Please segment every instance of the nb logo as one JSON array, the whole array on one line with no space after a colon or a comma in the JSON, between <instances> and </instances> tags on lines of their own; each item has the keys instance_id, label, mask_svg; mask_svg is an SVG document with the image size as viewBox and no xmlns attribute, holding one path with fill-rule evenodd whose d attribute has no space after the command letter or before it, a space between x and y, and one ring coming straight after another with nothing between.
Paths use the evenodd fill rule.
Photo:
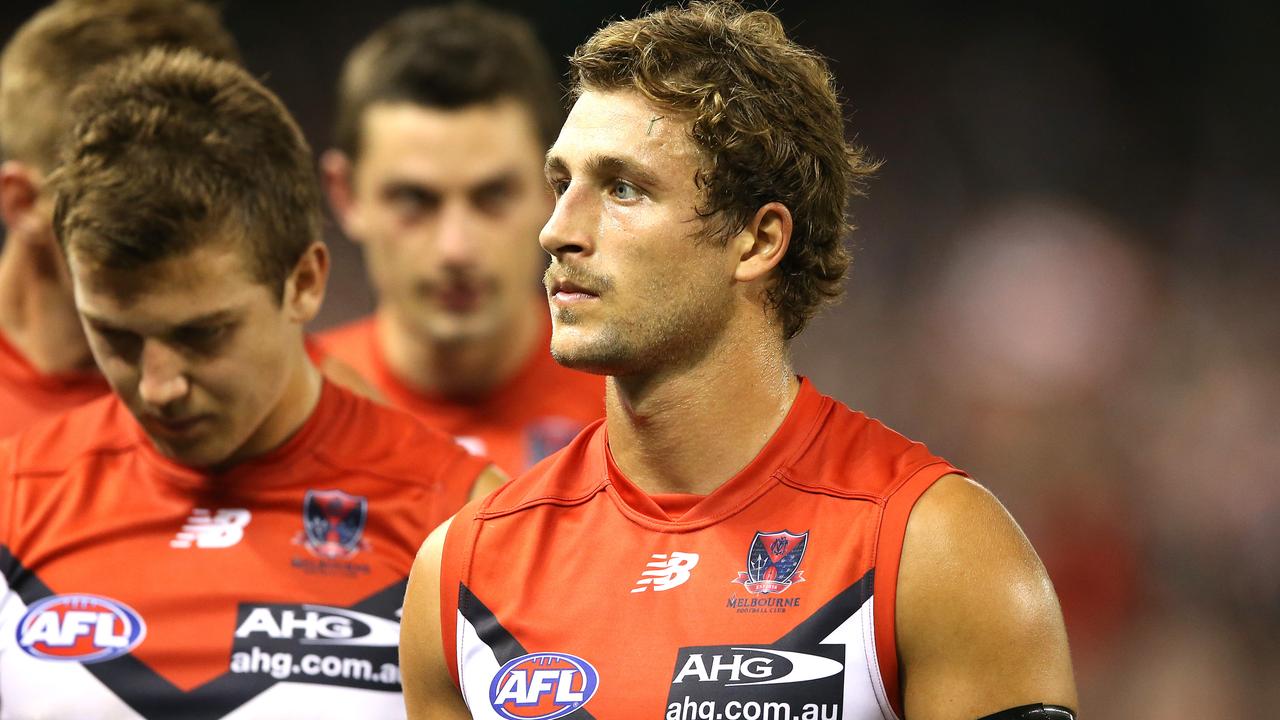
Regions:
<instances>
[{"instance_id":1,"label":"nb logo","mask_svg":"<svg viewBox=\"0 0 1280 720\"><path fill-rule=\"evenodd\" d=\"M696 553L673 552L669 554L652 554L652 560L647 565L636 585L630 592L634 593L643 592L651 588L655 591L664 591L672 589L688 581L692 570L698 563L700 556Z\"/></svg>"},{"instance_id":2,"label":"nb logo","mask_svg":"<svg viewBox=\"0 0 1280 720\"><path fill-rule=\"evenodd\" d=\"M186 523L170 542L170 547L183 549L193 547L208 549L228 548L236 545L243 537L245 528L251 520L251 512L246 509L221 509L211 515L210 510L203 508L194 508Z\"/></svg>"}]
</instances>

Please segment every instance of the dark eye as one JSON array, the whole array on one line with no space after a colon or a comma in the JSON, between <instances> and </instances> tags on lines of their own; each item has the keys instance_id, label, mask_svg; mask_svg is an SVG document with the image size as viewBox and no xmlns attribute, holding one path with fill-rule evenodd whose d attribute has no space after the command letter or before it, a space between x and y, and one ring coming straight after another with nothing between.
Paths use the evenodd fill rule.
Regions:
<instances>
[{"instance_id":1,"label":"dark eye","mask_svg":"<svg viewBox=\"0 0 1280 720\"><path fill-rule=\"evenodd\" d=\"M411 216L434 210L439 204L438 196L421 188L405 185L396 185L386 189L383 193L384 199L396 212L402 215Z\"/></svg>"},{"instance_id":2,"label":"dark eye","mask_svg":"<svg viewBox=\"0 0 1280 720\"><path fill-rule=\"evenodd\" d=\"M195 352L205 354L213 352L229 336L233 325L226 323L211 325L205 325L187 326L177 329L173 334L172 340L179 345Z\"/></svg>"},{"instance_id":3,"label":"dark eye","mask_svg":"<svg viewBox=\"0 0 1280 720\"><path fill-rule=\"evenodd\" d=\"M140 336L131 332L117 329L96 327L94 331L103 342L105 346L113 356L128 359L137 357L141 349L142 341Z\"/></svg>"},{"instance_id":4,"label":"dark eye","mask_svg":"<svg viewBox=\"0 0 1280 720\"><path fill-rule=\"evenodd\" d=\"M483 185L472 192L472 199L475 206L483 212L494 214L501 212L516 194L516 186L513 180L504 179Z\"/></svg>"}]
</instances>

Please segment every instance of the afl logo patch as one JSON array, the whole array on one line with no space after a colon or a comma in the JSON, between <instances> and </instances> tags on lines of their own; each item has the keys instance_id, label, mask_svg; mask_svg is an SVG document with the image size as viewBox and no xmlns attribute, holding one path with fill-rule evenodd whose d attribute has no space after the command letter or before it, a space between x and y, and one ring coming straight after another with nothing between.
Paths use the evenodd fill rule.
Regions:
<instances>
[{"instance_id":1,"label":"afl logo patch","mask_svg":"<svg viewBox=\"0 0 1280 720\"><path fill-rule=\"evenodd\" d=\"M22 650L31 656L45 660L94 663L110 660L128 653L142 642L146 633L145 622L137 612L125 604L108 598L85 594L70 594L49 597L31 606L17 624L17 641Z\"/></svg>"},{"instance_id":2,"label":"afl logo patch","mask_svg":"<svg viewBox=\"0 0 1280 720\"><path fill-rule=\"evenodd\" d=\"M564 716L582 707L593 697L599 686L598 673L590 663L576 656L554 652L543 652L523 655L508 662L497 673L490 687L490 701L496 712L508 720L550 720Z\"/></svg>"}]
</instances>

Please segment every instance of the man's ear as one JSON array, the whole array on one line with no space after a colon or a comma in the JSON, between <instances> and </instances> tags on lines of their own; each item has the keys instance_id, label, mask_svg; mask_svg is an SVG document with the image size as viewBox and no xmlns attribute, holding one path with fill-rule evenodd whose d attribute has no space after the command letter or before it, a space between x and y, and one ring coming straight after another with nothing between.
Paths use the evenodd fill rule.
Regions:
<instances>
[{"instance_id":1,"label":"man's ear","mask_svg":"<svg viewBox=\"0 0 1280 720\"><path fill-rule=\"evenodd\" d=\"M321 178L332 212L348 237L358 242L362 234L359 228L359 214L356 208L353 173L355 168L350 158L341 150L329 149L322 154L320 160Z\"/></svg>"},{"instance_id":2,"label":"man's ear","mask_svg":"<svg viewBox=\"0 0 1280 720\"><path fill-rule=\"evenodd\" d=\"M305 250L285 283L283 304L290 320L304 325L317 315L324 299L329 271L329 256L327 248L323 242L315 241Z\"/></svg>"},{"instance_id":3,"label":"man's ear","mask_svg":"<svg viewBox=\"0 0 1280 720\"><path fill-rule=\"evenodd\" d=\"M759 209L741 232L730 240L736 254L735 280L742 282L752 282L766 277L781 261L787 252L793 227L793 221L789 208L777 201L766 204Z\"/></svg>"},{"instance_id":4,"label":"man's ear","mask_svg":"<svg viewBox=\"0 0 1280 720\"><path fill-rule=\"evenodd\" d=\"M42 180L40 172L31 165L10 159L0 164L0 215L7 230L8 237L21 241L47 238L48 219L40 205L40 191Z\"/></svg>"}]
</instances>

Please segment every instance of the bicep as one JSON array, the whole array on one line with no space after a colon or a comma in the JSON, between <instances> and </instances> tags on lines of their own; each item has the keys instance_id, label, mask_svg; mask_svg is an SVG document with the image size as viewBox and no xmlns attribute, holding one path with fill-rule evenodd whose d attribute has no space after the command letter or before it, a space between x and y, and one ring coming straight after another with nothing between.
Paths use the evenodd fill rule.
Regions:
<instances>
[{"instance_id":1,"label":"bicep","mask_svg":"<svg viewBox=\"0 0 1280 720\"><path fill-rule=\"evenodd\" d=\"M451 677L444 652L441 628L440 576L444 539L450 523L446 521L429 536L416 557L407 587L401 623L400 652L403 691L409 720L462 720L471 718Z\"/></svg>"},{"instance_id":2,"label":"bicep","mask_svg":"<svg viewBox=\"0 0 1280 720\"><path fill-rule=\"evenodd\" d=\"M1042 563L1010 515L990 493L967 479L955 475L943 477L919 499L908 520L898 578L896 623L905 712L909 720L970 720L1011 707L1040 702L1076 708L1077 700L1066 635L1058 600Z\"/></svg>"}]
</instances>

